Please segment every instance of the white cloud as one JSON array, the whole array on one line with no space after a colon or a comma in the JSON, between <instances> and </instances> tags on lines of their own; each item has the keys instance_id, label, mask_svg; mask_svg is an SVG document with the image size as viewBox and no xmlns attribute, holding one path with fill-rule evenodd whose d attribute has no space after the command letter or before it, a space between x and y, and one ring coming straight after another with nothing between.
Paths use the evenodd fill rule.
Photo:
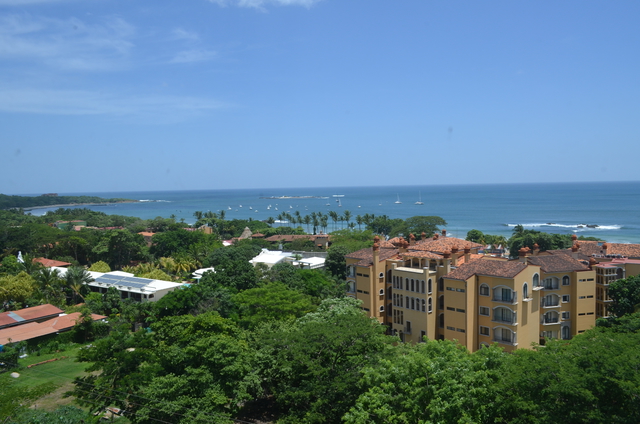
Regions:
<instances>
[{"instance_id":1,"label":"white cloud","mask_svg":"<svg viewBox=\"0 0 640 424\"><path fill-rule=\"evenodd\" d=\"M209 99L184 96L158 95L127 95L84 90L64 90L24 88L20 89L10 88L0 88L0 111L5 112L56 115L99 115L130 118L141 118L152 121L164 122L168 119L175 121L186 119L191 116L226 107L224 103Z\"/></svg>"},{"instance_id":2,"label":"white cloud","mask_svg":"<svg viewBox=\"0 0 640 424\"><path fill-rule=\"evenodd\" d=\"M182 28L174 28L171 33L172 33L172 39L177 40L198 41L200 38L195 32L189 31Z\"/></svg>"},{"instance_id":3,"label":"white cloud","mask_svg":"<svg viewBox=\"0 0 640 424\"><path fill-rule=\"evenodd\" d=\"M32 4L49 3L65 1L69 1L67 0L0 0L0 6L24 6Z\"/></svg>"},{"instance_id":4,"label":"white cloud","mask_svg":"<svg viewBox=\"0 0 640 424\"><path fill-rule=\"evenodd\" d=\"M212 3L218 4L220 6L225 7L229 5L233 5L241 7L250 7L263 10L267 5L288 6L299 6L310 7L314 4L323 0L208 0Z\"/></svg>"},{"instance_id":5,"label":"white cloud","mask_svg":"<svg viewBox=\"0 0 640 424\"><path fill-rule=\"evenodd\" d=\"M191 63L200 62L208 60L212 58L216 55L216 52L207 50L199 49L188 50L182 51L176 54L170 61L170 63Z\"/></svg>"},{"instance_id":6,"label":"white cloud","mask_svg":"<svg viewBox=\"0 0 640 424\"><path fill-rule=\"evenodd\" d=\"M120 18L109 18L98 24L90 24L76 18L60 19L37 17L25 15L8 15L0 18L0 58L9 59L66 70L111 70L126 67L126 60L134 46L132 40L136 28Z\"/></svg>"}]
</instances>

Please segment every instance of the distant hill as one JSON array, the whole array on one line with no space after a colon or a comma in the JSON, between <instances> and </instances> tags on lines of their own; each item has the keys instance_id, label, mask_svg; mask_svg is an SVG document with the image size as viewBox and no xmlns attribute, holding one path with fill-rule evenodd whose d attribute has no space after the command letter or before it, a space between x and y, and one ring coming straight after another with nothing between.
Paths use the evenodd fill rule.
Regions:
<instances>
[{"instance_id":1,"label":"distant hill","mask_svg":"<svg viewBox=\"0 0 640 424\"><path fill-rule=\"evenodd\" d=\"M50 206L61 206L83 204L121 203L124 202L134 202L135 200L120 198L113 198L107 199L94 196L60 196L49 194L34 197L0 194L0 209L45 207Z\"/></svg>"}]
</instances>

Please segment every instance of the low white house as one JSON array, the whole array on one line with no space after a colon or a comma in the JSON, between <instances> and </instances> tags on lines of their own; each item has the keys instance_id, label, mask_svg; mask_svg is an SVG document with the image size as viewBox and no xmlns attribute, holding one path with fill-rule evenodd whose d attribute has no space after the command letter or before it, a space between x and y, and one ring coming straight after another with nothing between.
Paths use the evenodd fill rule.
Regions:
<instances>
[{"instance_id":1,"label":"low white house","mask_svg":"<svg viewBox=\"0 0 640 424\"><path fill-rule=\"evenodd\" d=\"M174 282L136 277L133 274L121 271L113 271L106 273L91 271L87 271L95 281L87 284L92 292L106 293L110 287L116 288L120 293L122 299L130 298L141 302L152 301L156 301L175 289L183 286L183 283ZM61 276L65 276L67 268L54 268L59 271Z\"/></svg>"},{"instance_id":2,"label":"low white house","mask_svg":"<svg viewBox=\"0 0 640 424\"><path fill-rule=\"evenodd\" d=\"M271 251L267 249L262 249L261 253L249 261L254 266L259 263L262 263L267 265L269 269L275 265L279 263L283 262L287 260L291 261L293 253L292 252L276 251Z\"/></svg>"}]
</instances>

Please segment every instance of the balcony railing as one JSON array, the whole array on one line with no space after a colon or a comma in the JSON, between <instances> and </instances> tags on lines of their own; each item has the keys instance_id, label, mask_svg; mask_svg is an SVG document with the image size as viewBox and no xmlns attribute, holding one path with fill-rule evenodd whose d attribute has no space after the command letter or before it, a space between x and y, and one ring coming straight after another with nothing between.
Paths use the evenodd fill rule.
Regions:
<instances>
[{"instance_id":1,"label":"balcony railing","mask_svg":"<svg viewBox=\"0 0 640 424\"><path fill-rule=\"evenodd\" d=\"M560 299L561 298L557 297L554 299L543 298L541 302L541 307L546 308L552 307L556 307L560 305Z\"/></svg>"},{"instance_id":2,"label":"balcony railing","mask_svg":"<svg viewBox=\"0 0 640 424\"><path fill-rule=\"evenodd\" d=\"M517 345L517 338L515 333L511 333L510 337L502 337L502 335L498 335L494 336L493 341L502 344L513 346Z\"/></svg>"},{"instance_id":3,"label":"balcony railing","mask_svg":"<svg viewBox=\"0 0 640 424\"><path fill-rule=\"evenodd\" d=\"M510 304L516 304L517 302L517 293L512 291L510 295L505 295L502 293L497 292L499 293L494 293L492 300L492 301Z\"/></svg>"},{"instance_id":4,"label":"balcony railing","mask_svg":"<svg viewBox=\"0 0 640 424\"><path fill-rule=\"evenodd\" d=\"M492 322L500 323L504 324L515 325L517 324L516 314L514 313L512 317L500 316L501 315L495 316L493 317Z\"/></svg>"},{"instance_id":5,"label":"balcony railing","mask_svg":"<svg viewBox=\"0 0 640 424\"><path fill-rule=\"evenodd\" d=\"M557 324L559 321L559 317L549 317L543 316L542 320L541 321L542 324Z\"/></svg>"}]
</instances>

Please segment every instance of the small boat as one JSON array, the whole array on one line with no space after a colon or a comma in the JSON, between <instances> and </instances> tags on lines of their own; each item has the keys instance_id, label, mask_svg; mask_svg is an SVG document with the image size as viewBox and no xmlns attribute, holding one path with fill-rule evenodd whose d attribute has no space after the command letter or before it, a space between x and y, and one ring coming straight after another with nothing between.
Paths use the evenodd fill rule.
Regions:
<instances>
[{"instance_id":1,"label":"small boat","mask_svg":"<svg viewBox=\"0 0 640 424\"><path fill-rule=\"evenodd\" d=\"M425 204L421 201L421 192L419 192L419 200L414 203L417 205L421 205Z\"/></svg>"},{"instance_id":2,"label":"small boat","mask_svg":"<svg viewBox=\"0 0 640 424\"><path fill-rule=\"evenodd\" d=\"M252 210L252 208L253 207L249 206L249 209Z\"/></svg>"},{"instance_id":3,"label":"small boat","mask_svg":"<svg viewBox=\"0 0 640 424\"><path fill-rule=\"evenodd\" d=\"M231 210L232 209L229 205L228 208L228 210Z\"/></svg>"},{"instance_id":4,"label":"small boat","mask_svg":"<svg viewBox=\"0 0 640 424\"><path fill-rule=\"evenodd\" d=\"M397 204L401 204L402 203L399 198L399 195L397 195L397 200L393 203Z\"/></svg>"}]
</instances>

